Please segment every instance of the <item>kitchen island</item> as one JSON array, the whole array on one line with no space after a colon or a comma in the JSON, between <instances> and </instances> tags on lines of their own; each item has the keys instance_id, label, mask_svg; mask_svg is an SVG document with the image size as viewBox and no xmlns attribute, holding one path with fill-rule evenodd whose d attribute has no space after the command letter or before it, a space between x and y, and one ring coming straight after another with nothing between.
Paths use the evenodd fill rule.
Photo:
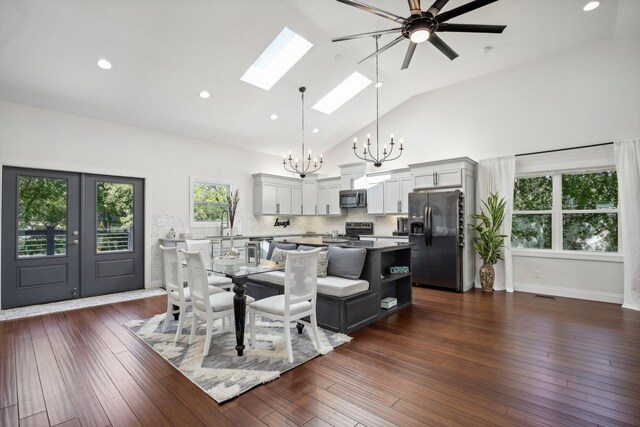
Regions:
<instances>
[{"instance_id":1,"label":"kitchen island","mask_svg":"<svg viewBox=\"0 0 640 427\"><path fill-rule=\"evenodd\" d=\"M336 332L349 333L379 319L392 314L412 303L411 256L411 245L407 243L399 243L379 241L353 241L334 243L320 237L289 238L287 242L308 246L325 246L334 245L342 247L364 247L367 251L363 268L359 279L369 282L368 290L345 296L323 294L319 289L317 303L317 318L319 326ZM261 279L259 275L250 277L246 283L247 294L259 299L284 293L283 284ZM387 309L381 307L384 298L396 298L397 305ZM389 268L398 266L408 267L409 272L401 273L391 273ZM332 275L318 280L332 280Z\"/></svg>"}]
</instances>

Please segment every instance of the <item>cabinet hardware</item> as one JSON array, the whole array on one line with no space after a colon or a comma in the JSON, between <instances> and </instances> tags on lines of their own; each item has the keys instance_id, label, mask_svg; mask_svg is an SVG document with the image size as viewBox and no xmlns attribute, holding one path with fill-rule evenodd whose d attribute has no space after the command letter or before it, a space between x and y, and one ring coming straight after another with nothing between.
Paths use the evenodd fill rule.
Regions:
<instances>
[{"instance_id":1,"label":"cabinet hardware","mask_svg":"<svg viewBox=\"0 0 640 427\"><path fill-rule=\"evenodd\" d=\"M280 205L281 204L277 203L276 208L276 213L278 213L279 215L280 211Z\"/></svg>"},{"instance_id":2,"label":"cabinet hardware","mask_svg":"<svg viewBox=\"0 0 640 427\"><path fill-rule=\"evenodd\" d=\"M329 204L326 204L326 214L329 214Z\"/></svg>"}]
</instances>

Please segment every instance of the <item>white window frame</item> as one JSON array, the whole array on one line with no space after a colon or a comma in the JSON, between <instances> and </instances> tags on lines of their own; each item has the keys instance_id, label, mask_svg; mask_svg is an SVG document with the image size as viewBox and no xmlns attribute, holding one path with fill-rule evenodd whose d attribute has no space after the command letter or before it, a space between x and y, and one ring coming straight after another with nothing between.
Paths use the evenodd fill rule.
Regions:
<instances>
[{"instance_id":1,"label":"white window frame","mask_svg":"<svg viewBox=\"0 0 640 427\"><path fill-rule=\"evenodd\" d=\"M618 252L581 251L563 249L563 214L595 213L604 214L613 213L617 214L618 224L618 237L622 233L620 220L619 199L617 208L603 209L577 210L562 210L562 175L595 173L612 170L616 170L615 166L602 166L596 168L561 170L516 175L516 179L552 176L552 211L514 211L512 215L521 214L551 214L552 227L551 244L551 249L523 248L512 248L514 255L552 257L571 259L598 259L609 258L613 261L622 261L622 250L620 238L618 240Z\"/></svg>"},{"instance_id":2,"label":"white window frame","mask_svg":"<svg viewBox=\"0 0 640 427\"><path fill-rule=\"evenodd\" d=\"M217 227L221 227L221 221L195 221L194 214L194 208L195 204L193 194L194 196L194 184L208 184L228 187L229 194L231 194L233 190L233 185L230 181L214 178L205 178L190 176L189 197L190 202L189 207L190 227L194 228Z\"/></svg>"}]
</instances>

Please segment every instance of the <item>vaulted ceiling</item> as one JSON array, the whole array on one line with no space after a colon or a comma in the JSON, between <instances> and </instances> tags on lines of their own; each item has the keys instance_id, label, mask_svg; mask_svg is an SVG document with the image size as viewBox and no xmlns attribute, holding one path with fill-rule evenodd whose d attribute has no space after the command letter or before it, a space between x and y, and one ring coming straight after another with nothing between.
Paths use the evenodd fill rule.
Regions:
<instances>
[{"instance_id":1,"label":"vaulted ceiling","mask_svg":"<svg viewBox=\"0 0 640 427\"><path fill-rule=\"evenodd\" d=\"M331 0L55 0L0 0L0 99L216 142L236 145L273 154L280 155L300 143L300 102L298 86L307 86L306 141L316 153L327 149L376 119L373 84L329 116L309 109L314 103L355 70L374 80L374 61L357 66L357 62L375 49L372 37L332 44L333 37L394 27L393 22ZM380 90L381 115L415 95L548 56L596 40L611 37L633 25L628 12L638 13L637 0L604 0L597 10L587 13L581 10L587 0L502 0L454 19L450 22L508 25L502 35L442 33L441 37L461 56L452 62L428 43L418 46L409 70L399 70L408 44L404 42L380 55L380 76L385 85ZM238 80L285 25L315 45L269 92ZM409 16L406 0L363 0L369 4L402 16ZM109 72L98 68L95 62L106 57L114 66ZM451 0L444 10L463 5L470 0ZM198 97L200 90L210 91L211 97L205 100ZM388 34L381 39L382 45L396 37ZM493 47L487 54L481 52L485 46ZM269 120L272 113L278 114L279 120ZM423 11L432 4L423 0ZM312 135L311 128L318 128L320 132Z\"/></svg>"}]
</instances>

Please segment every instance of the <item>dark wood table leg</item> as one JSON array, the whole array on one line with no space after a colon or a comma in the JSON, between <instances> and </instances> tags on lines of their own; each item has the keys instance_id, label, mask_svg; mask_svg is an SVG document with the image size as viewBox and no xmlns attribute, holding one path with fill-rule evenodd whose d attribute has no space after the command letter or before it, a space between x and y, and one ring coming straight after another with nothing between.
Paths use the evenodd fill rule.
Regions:
<instances>
[{"instance_id":1,"label":"dark wood table leg","mask_svg":"<svg viewBox=\"0 0 640 427\"><path fill-rule=\"evenodd\" d=\"M298 329L298 334L302 334L304 326L306 325L303 324L298 322L296 325L297 331Z\"/></svg>"},{"instance_id":2,"label":"dark wood table leg","mask_svg":"<svg viewBox=\"0 0 640 427\"><path fill-rule=\"evenodd\" d=\"M244 348L244 337L246 318L246 298L245 294L246 288L246 278L233 278L234 285L233 290L234 294L234 319L235 317L236 348L238 356L242 356Z\"/></svg>"}]
</instances>

